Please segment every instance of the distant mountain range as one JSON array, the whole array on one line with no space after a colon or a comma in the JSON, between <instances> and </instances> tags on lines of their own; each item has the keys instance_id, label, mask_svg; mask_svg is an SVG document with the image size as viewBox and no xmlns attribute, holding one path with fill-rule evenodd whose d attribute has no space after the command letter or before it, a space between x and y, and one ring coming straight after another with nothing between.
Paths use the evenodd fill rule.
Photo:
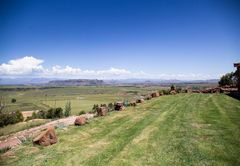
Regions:
<instances>
[{"instance_id":1,"label":"distant mountain range","mask_svg":"<svg viewBox=\"0 0 240 166\"><path fill-rule=\"evenodd\" d=\"M219 83L217 82L221 80L220 79L216 79L200 80L178 80L174 79L170 80L158 79L121 79L119 80L104 80L104 82L111 84L128 83Z\"/></svg>"},{"instance_id":2,"label":"distant mountain range","mask_svg":"<svg viewBox=\"0 0 240 166\"><path fill-rule=\"evenodd\" d=\"M102 80L100 80L94 79L96 80L80 79L71 79L69 80L58 80L50 81L46 84L44 85L49 86L104 86L108 85Z\"/></svg>"},{"instance_id":3,"label":"distant mountain range","mask_svg":"<svg viewBox=\"0 0 240 166\"><path fill-rule=\"evenodd\" d=\"M65 80L67 79L51 78L45 78L41 77L43 78L14 78L16 79L8 78L0 78L0 85L4 86L6 85L25 86L33 86L31 85L38 86L87 86L96 85L105 86L108 84L115 84L134 83L144 83L149 84L174 83L219 83L217 82L221 79L198 80L179 80L173 79L173 80L153 79L129 79L109 80L100 80L94 79L96 80L90 79L71 79Z\"/></svg>"}]
</instances>

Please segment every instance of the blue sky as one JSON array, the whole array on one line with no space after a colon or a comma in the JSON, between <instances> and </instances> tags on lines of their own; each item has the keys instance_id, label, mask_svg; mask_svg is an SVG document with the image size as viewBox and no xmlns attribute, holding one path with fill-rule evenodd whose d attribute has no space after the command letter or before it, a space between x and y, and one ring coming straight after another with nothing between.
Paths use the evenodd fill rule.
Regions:
<instances>
[{"instance_id":1,"label":"blue sky","mask_svg":"<svg viewBox=\"0 0 240 166\"><path fill-rule=\"evenodd\" d=\"M103 79L138 78L171 79L191 80L198 79L211 79L220 78L221 75L235 70L233 63L240 62L240 1L222 0L133 0L30 0L0 0L0 78L22 78L29 77L68 78Z\"/></svg>"}]
</instances>

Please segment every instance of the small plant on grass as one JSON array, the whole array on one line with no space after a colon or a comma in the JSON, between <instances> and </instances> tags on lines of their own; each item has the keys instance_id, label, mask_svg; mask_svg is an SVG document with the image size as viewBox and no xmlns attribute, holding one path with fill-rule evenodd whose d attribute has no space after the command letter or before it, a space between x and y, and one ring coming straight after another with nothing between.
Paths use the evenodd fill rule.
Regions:
<instances>
[{"instance_id":1,"label":"small plant on grass","mask_svg":"<svg viewBox=\"0 0 240 166\"><path fill-rule=\"evenodd\" d=\"M70 101L66 103L65 108L65 117L69 117L71 114L71 102Z\"/></svg>"},{"instance_id":2,"label":"small plant on grass","mask_svg":"<svg viewBox=\"0 0 240 166\"><path fill-rule=\"evenodd\" d=\"M16 99L13 98L11 102L14 103L16 102Z\"/></svg>"},{"instance_id":3,"label":"small plant on grass","mask_svg":"<svg viewBox=\"0 0 240 166\"><path fill-rule=\"evenodd\" d=\"M21 142L17 144L19 145L25 142L26 141L31 140L32 142L33 138L33 133L30 137L29 133L27 136L26 134L23 138L19 137L17 137L20 141Z\"/></svg>"},{"instance_id":4,"label":"small plant on grass","mask_svg":"<svg viewBox=\"0 0 240 166\"><path fill-rule=\"evenodd\" d=\"M87 113L83 110L79 112L79 115L85 114Z\"/></svg>"},{"instance_id":5,"label":"small plant on grass","mask_svg":"<svg viewBox=\"0 0 240 166\"><path fill-rule=\"evenodd\" d=\"M6 153L7 151L11 149L11 147L10 146L6 146L1 149L0 150L0 154Z\"/></svg>"},{"instance_id":6,"label":"small plant on grass","mask_svg":"<svg viewBox=\"0 0 240 166\"><path fill-rule=\"evenodd\" d=\"M66 123L62 123L60 124L56 124L54 127L55 129L60 128L64 128L68 126L68 124Z\"/></svg>"}]
</instances>

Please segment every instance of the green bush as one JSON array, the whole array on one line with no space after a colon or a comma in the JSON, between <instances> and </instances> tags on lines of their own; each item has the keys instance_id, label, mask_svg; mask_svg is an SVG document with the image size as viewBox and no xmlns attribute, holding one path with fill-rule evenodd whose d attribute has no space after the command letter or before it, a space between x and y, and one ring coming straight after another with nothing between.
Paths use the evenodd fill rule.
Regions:
<instances>
[{"instance_id":1,"label":"green bush","mask_svg":"<svg viewBox=\"0 0 240 166\"><path fill-rule=\"evenodd\" d=\"M14 123L23 122L24 118L22 112L19 110L18 109L15 113Z\"/></svg>"},{"instance_id":2,"label":"green bush","mask_svg":"<svg viewBox=\"0 0 240 166\"><path fill-rule=\"evenodd\" d=\"M56 108L55 110L52 108L47 111L46 116L47 119L59 118L63 117L63 109L60 107Z\"/></svg>"},{"instance_id":3,"label":"green bush","mask_svg":"<svg viewBox=\"0 0 240 166\"><path fill-rule=\"evenodd\" d=\"M164 95L166 95L170 94L170 90L161 90L163 91L158 91L160 92L158 93L163 92Z\"/></svg>"},{"instance_id":4,"label":"green bush","mask_svg":"<svg viewBox=\"0 0 240 166\"><path fill-rule=\"evenodd\" d=\"M109 102L108 107L110 109L114 108L114 106L111 102L110 104Z\"/></svg>"},{"instance_id":5,"label":"green bush","mask_svg":"<svg viewBox=\"0 0 240 166\"><path fill-rule=\"evenodd\" d=\"M79 112L79 115L85 114L87 113L83 110Z\"/></svg>"},{"instance_id":6,"label":"green bush","mask_svg":"<svg viewBox=\"0 0 240 166\"><path fill-rule=\"evenodd\" d=\"M22 122L24 118L23 117L22 112L19 110L15 111L17 112L7 113L1 113L0 116L0 127L6 126L10 124L14 124L20 122Z\"/></svg>"},{"instance_id":7,"label":"green bush","mask_svg":"<svg viewBox=\"0 0 240 166\"><path fill-rule=\"evenodd\" d=\"M48 119L52 119L54 116L53 108L52 108L48 110L46 114L46 118Z\"/></svg>"},{"instance_id":8,"label":"green bush","mask_svg":"<svg viewBox=\"0 0 240 166\"><path fill-rule=\"evenodd\" d=\"M13 98L12 101L12 103L16 102L16 99Z\"/></svg>"},{"instance_id":9,"label":"green bush","mask_svg":"<svg viewBox=\"0 0 240 166\"><path fill-rule=\"evenodd\" d=\"M172 86L170 88L171 90L175 90L175 87L172 83Z\"/></svg>"},{"instance_id":10,"label":"green bush","mask_svg":"<svg viewBox=\"0 0 240 166\"><path fill-rule=\"evenodd\" d=\"M60 107L59 107L55 109L54 112L54 118L62 118L63 116L63 109Z\"/></svg>"},{"instance_id":11,"label":"green bush","mask_svg":"<svg viewBox=\"0 0 240 166\"><path fill-rule=\"evenodd\" d=\"M46 119L46 111L41 110L37 113L41 118L39 119Z\"/></svg>"},{"instance_id":12,"label":"green bush","mask_svg":"<svg viewBox=\"0 0 240 166\"><path fill-rule=\"evenodd\" d=\"M28 121L33 119L33 117L31 116L27 116L26 120L24 121L28 122Z\"/></svg>"},{"instance_id":13,"label":"green bush","mask_svg":"<svg viewBox=\"0 0 240 166\"><path fill-rule=\"evenodd\" d=\"M70 101L66 103L65 110L65 117L67 117L71 115L71 102Z\"/></svg>"}]
</instances>

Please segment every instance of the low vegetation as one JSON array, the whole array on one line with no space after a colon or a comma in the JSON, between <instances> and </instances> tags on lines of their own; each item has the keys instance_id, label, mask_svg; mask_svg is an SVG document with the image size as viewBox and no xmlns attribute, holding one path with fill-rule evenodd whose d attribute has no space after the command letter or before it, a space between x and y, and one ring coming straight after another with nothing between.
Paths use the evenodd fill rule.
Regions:
<instances>
[{"instance_id":1,"label":"low vegetation","mask_svg":"<svg viewBox=\"0 0 240 166\"><path fill-rule=\"evenodd\" d=\"M33 120L28 122L22 122L15 124L13 124L6 126L0 128L0 133L1 137L3 135L7 135L9 134L18 132L24 130L38 126L39 126L46 123L52 121L49 119L41 119L37 120Z\"/></svg>"},{"instance_id":2,"label":"low vegetation","mask_svg":"<svg viewBox=\"0 0 240 166\"><path fill-rule=\"evenodd\" d=\"M224 94L208 94L185 93L176 95L167 95L152 99L141 104L136 107L127 107L126 111L110 111L107 116L89 119L87 125L83 126L70 126L63 129L57 127L56 132L59 142L49 147L44 147L34 146L29 143L24 143L18 148L9 150L13 152L9 157L5 157L0 158L0 165L202 165L240 165L240 161L239 157L240 151L240 111L240 103L239 101Z\"/></svg>"}]
</instances>

